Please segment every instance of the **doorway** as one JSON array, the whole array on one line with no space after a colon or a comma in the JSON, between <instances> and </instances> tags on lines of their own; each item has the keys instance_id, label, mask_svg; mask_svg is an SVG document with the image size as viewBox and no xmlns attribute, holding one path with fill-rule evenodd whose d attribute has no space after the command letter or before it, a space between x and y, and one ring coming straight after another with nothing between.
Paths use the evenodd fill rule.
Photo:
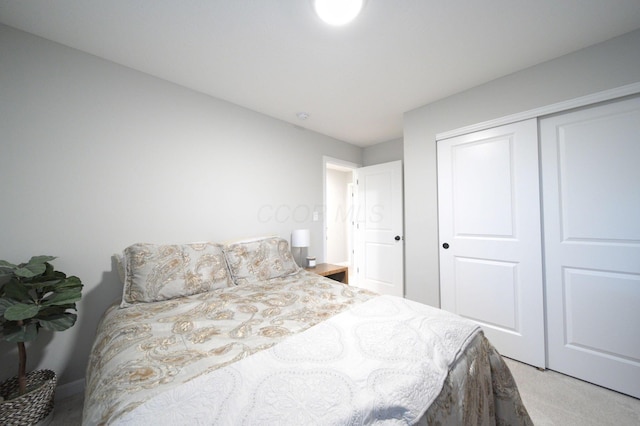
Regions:
<instances>
[{"instance_id":1,"label":"doorway","mask_svg":"<svg viewBox=\"0 0 640 426\"><path fill-rule=\"evenodd\" d=\"M365 167L324 156L324 236L324 262L349 267L349 284L381 293L404 297L404 263L402 161L397 161Z\"/></svg>"},{"instance_id":2,"label":"doorway","mask_svg":"<svg viewBox=\"0 0 640 426\"><path fill-rule=\"evenodd\" d=\"M347 162L331 158L325 157L324 162L325 211L324 222L324 260L328 263L349 267L350 275L354 268L354 236L353 221L354 171L358 168L357 164Z\"/></svg>"}]
</instances>

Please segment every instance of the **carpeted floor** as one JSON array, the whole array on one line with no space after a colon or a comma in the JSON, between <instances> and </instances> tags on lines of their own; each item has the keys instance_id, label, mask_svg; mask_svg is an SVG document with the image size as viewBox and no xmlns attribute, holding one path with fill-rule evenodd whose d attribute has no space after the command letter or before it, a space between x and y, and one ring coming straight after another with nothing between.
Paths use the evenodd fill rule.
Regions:
<instances>
[{"instance_id":1,"label":"carpeted floor","mask_svg":"<svg viewBox=\"0 0 640 426\"><path fill-rule=\"evenodd\" d=\"M56 400L54 408L54 417L50 425L61 426L80 426L82 422L83 393L80 393L61 400Z\"/></svg>"},{"instance_id":2,"label":"carpeted floor","mask_svg":"<svg viewBox=\"0 0 640 426\"><path fill-rule=\"evenodd\" d=\"M541 371L528 365L505 358L518 386L525 405L533 421L536 426L579 426L604 426L608 425L623 426L640 426L640 400L599 387L549 370ZM81 394L57 401L52 426L71 426L80 425L83 398Z\"/></svg>"},{"instance_id":3,"label":"carpeted floor","mask_svg":"<svg viewBox=\"0 0 640 426\"><path fill-rule=\"evenodd\" d=\"M640 425L640 400L549 370L541 371L526 364L505 358L518 386L523 402L536 426L558 425L567 426L604 426L608 425L625 426L635 426Z\"/></svg>"}]
</instances>

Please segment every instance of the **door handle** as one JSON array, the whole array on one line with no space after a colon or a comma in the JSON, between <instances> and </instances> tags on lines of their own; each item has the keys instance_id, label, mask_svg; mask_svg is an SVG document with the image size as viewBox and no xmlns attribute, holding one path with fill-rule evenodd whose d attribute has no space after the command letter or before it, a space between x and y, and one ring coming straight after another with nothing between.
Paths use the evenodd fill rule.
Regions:
<instances>
[{"instance_id":1,"label":"door handle","mask_svg":"<svg viewBox=\"0 0 640 426\"><path fill-rule=\"evenodd\" d=\"M401 239L401 237L397 235L397 236L394 237L395 241L400 241Z\"/></svg>"},{"instance_id":2,"label":"door handle","mask_svg":"<svg viewBox=\"0 0 640 426\"><path fill-rule=\"evenodd\" d=\"M448 249L450 247L448 243L444 242L446 243L443 243L442 247L445 249Z\"/></svg>"}]
</instances>

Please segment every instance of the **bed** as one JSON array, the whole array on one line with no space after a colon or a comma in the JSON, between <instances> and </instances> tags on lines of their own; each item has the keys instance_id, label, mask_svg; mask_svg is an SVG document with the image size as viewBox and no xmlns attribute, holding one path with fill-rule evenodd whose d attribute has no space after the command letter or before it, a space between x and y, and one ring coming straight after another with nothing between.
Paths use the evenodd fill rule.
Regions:
<instances>
[{"instance_id":1,"label":"bed","mask_svg":"<svg viewBox=\"0 0 640 426\"><path fill-rule=\"evenodd\" d=\"M135 244L125 249L121 257L123 268L123 298L106 310L99 324L87 369L83 425L109 424L336 425L381 424L532 425L509 369L477 325L456 315L405 299L381 295L325 278L297 267L285 239L271 237L224 245L212 243L172 245Z\"/></svg>"}]
</instances>

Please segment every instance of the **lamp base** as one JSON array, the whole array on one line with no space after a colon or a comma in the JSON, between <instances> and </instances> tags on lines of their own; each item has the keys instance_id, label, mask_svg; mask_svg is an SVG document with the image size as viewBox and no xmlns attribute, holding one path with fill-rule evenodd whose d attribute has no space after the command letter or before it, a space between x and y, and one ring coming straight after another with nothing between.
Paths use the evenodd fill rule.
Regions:
<instances>
[{"instance_id":1,"label":"lamp base","mask_svg":"<svg viewBox=\"0 0 640 426\"><path fill-rule=\"evenodd\" d=\"M306 260L308 249L307 247L294 247L292 253L295 261L297 265L303 268L306 267Z\"/></svg>"}]
</instances>

